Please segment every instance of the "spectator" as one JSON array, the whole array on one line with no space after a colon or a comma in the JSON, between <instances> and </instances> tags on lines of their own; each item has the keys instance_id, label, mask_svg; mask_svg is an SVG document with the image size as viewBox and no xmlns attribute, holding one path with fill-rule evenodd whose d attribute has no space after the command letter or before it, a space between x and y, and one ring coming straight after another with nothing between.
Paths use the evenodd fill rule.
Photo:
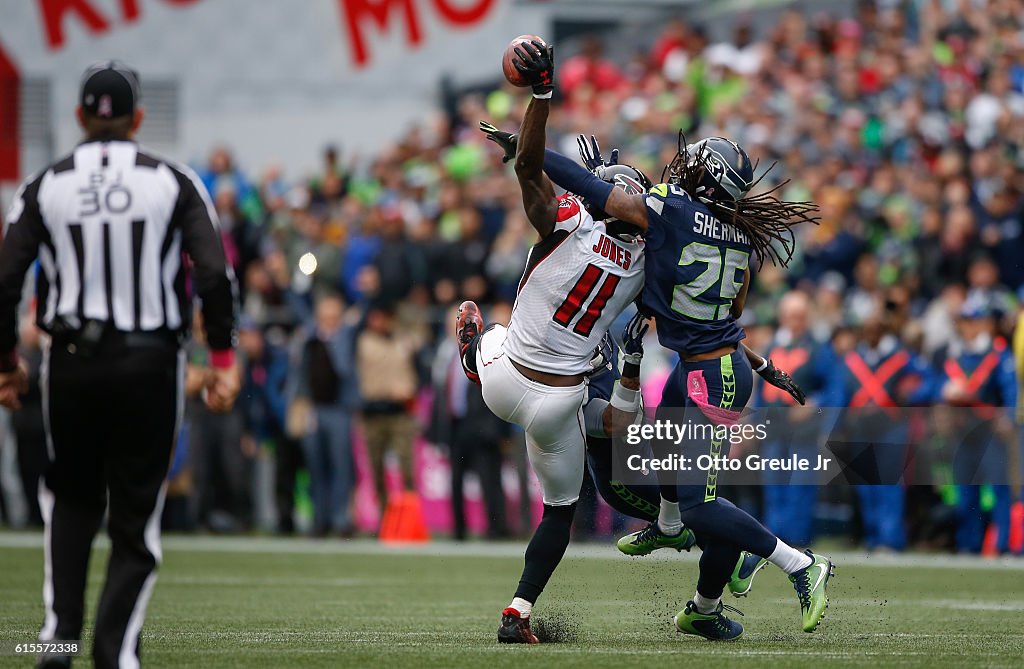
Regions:
<instances>
[{"instance_id":1,"label":"spectator","mask_svg":"<svg viewBox=\"0 0 1024 669\"><path fill-rule=\"evenodd\" d=\"M243 417L240 405L236 404L229 413L214 413L207 408L201 396L197 394L186 399L185 419L187 423L189 465L194 482L192 524L215 532L237 532L249 527L251 522L250 453L243 451ZM187 351L190 367L207 368L208 351L203 334L201 312L196 310L193 320L194 333Z\"/></svg>"},{"instance_id":2,"label":"spectator","mask_svg":"<svg viewBox=\"0 0 1024 669\"><path fill-rule=\"evenodd\" d=\"M370 306L366 319L366 328L358 337L356 348L356 368L361 399L362 425L379 505L383 509L388 499L388 492L385 475L385 458L390 451L398 457L403 490L410 492L415 490L413 463L413 443L416 427L412 412L412 404L418 388L418 380L414 360L420 342L396 326L394 306L378 303Z\"/></svg>"},{"instance_id":3,"label":"spectator","mask_svg":"<svg viewBox=\"0 0 1024 669\"><path fill-rule=\"evenodd\" d=\"M320 537L333 533L345 537L353 535L354 527L349 508L354 487L355 477L352 447L352 414L357 405L356 381L353 377L354 361L353 349L356 324L353 312L346 314L344 301L337 295L326 294L316 299L314 321L307 323L301 336L299 352L291 397L300 399L309 409L298 421L305 423L291 433L301 435L304 457L310 476L310 492L313 504L313 534Z\"/></svg>"},{"instance_id":4,"label":"spectator","mask_svg":"<svg viewBox=\"0 0 1024 669\"><path fill-rule=\"evenodd\" d=\"M864 483L856 486L856 490L866 546L870 550L882 552L902 550L907 542L903 516L905 493L901 480L908 439L907 426L894 411L894 407L910 406L912 399L907 389L913 385L915 371L912 357L892 330L887 313L877 302L864 316L856 333L855 345L838 356L832 372L828 392L829 406L848 407L840 422L837 443L858 444L885 444L870 451L874 461L869 469L861 469L858 475ZM852 462L849 453L843 461Z\"/></svg>"},{"instance_id":5,"label":"spectator","mask_svg":"<svg viewBox=\"0 0 1024 669\"><path fill-rule=\"evenodd\" d=\"M210 153L206 167L196 170L208 193L229 192L234 193L235 205L251 220L261 220L263 211L259 196L243 173L235 167L233 157L229 149L224 146L217 146Z\"/></svg>"},{"instance_id":6,"label":"spectator","mask_svg":"<svg viewBox=\"0 0 1024 669\"><path fill-rule=\"evenodd\" d=\"M993 482L994 501L992 518L997 530L996 548L998 553L1007 553L1009 544L1011 491L1005 475L1008 466L1007 444L1015 444L1016 437L1009 414L1016 405L1017 383L1013 360L1005 340L997 335L994 305L985 293L976 290L963 304L958 322L958 338L941 356L936 368L941 371L938 401L953 407L967 407L950 412L962 437L953 458L953 474L957 489L957 516L956 547L960 552L977 553L981 551L985 528L979 482Z\"/></svg>"},{"instance_id":7,"label":"spectator","mask_svg":"<svg viewBox=\"0 0 1024 669\"><path fill-rule=\"evenodd\" d=\"M330 144L324 148L323 157L323 171L310 181L310 189L317 199L332 205L337 204L347 194L349 186L349 175L347 171L340 163L340 151L336 145Z\"/></svg>"},{"instance_id":8,"label":"spectator","mask_svg":"<svg viewBox=\"0 0 1024 669\"><path fill-rule=\"evenodd\" d=\"M566 59L559 67L559 88L570 100L584 87L597 93L613 91L626 83L622 73L612 61L603 56L603 42L598 36L589 36L584 39L579 53Z\"/></svg>"},{"instance_id":9,"label":"spectator","mask_svg":"<svg viewBox=\"0 0 1024 669\"><path fill-rule=\"evenodd\" d=\"M821 426L812 407L828 406L825 394L834 362L830 347L822 345L812 337L810 327L811 302L804 292L793 291L783 296L778 305L779 327L768 349L768 356L778 368L787 370L808 395L806 407L799 407L790 395L768 384L760 383L757 388L756 400L759 407L775 409L765 415L771 422L771 438L761 445L760 455L783 460L794 454L813 462L817 452ZM785 542L797 545L809 545L813 537L813 521L817 492L817 475L812 472L766 472L764 495L764 524Z\"/></svg>"},{"instance_id":10,"label":"spectator","mask_svg":"<svg viewBox=\"0 0 1024 669\"><path fill-rule=\"evenodd\" d=\"M469 382L463 371L457 347L453 340L448 339L439 346L434 366L434 386L436 401L436 414L448 446L451 471L451 496L454 538L461 541L466 538L467 529L465 511L464 479L469 470L476 471L486 512L487 524L486 537L491 539L508 537L504 492L501 474L504 448L511 435L511 426L495 417L484 404L479 386ZM449 310L449 321L455 321L456 309Z\"/></svg>"},{"instance_id":11,"label":"spectator","mask_svg":"<svg viewBox=\"0 0 1024 669\"><path fill-rule=\"evenodd\" d=\"M379 230L380 244L371 266L376 277L374 289L369 291L370 295L380 301L393 304L407 298L413 287L422 284L426 273L426 269L420 248L406 237L404 221L396 208L381 208L373 211L376 224L372 226L374 230Z\"/></svg>"},{"instance_id":12,"label":"spectator","mask_svg":"<svg viewBox=\"0 0 1024 669\"><path fill-rule=\"evenodd\" d=\"M273 451L275 463L275 495L278 531L284 534L294 533L294 505L295 479L301 460L300 445L288 435L286 430L287 382L289 371L289 352L278 341L284 334L275 328L265 334L254 322L243 319L240 326L239 348L243 355L244 369L243 384L240 397L244 419L244 441L250 444L247 451Z\"/></svg>"}]
</instances>

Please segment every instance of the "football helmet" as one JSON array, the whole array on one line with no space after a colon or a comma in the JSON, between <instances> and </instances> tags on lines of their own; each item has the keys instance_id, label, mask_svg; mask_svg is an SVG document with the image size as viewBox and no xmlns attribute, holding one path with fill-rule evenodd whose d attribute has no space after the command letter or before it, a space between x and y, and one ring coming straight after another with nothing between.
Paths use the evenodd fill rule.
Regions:
<instances>
[{"instance_id":1,"label":"football helmet","mask_svg":"<svg viewBox=\"0 0 1024 669\"><path fill-rule=\"evenodd\" d=\"M640 170L632 166L619 164L598 168L595 172L596 176L631 195L641 195L647 193L653 184ZM628 243L632 243L643 236L643 232L639 227L611 216L600 208L587 204L587 210L595 220L604 222L608 234Z\"/></svg>"},{"instance_id":2,"label":"football helmet","mask_svg":"<svg viewBox=\"0 0 1024 669\"><path fill-rule=\"evenodd\" d=\"M608 183L620 188L630 195L646 194L653 185L649 178L640 170L632 166L618 163L618 149L612 149L610 161L604 162L596 138L591 136L589 143L581 134L578 138L581 158L585 166L593 172L595 176ZM608 234L628 243L632 243L643 236L641 228L611 216L602 209L586 202L587 210L595 220L604 222Z\"/></svg>"},{"instance_id":3,"label":"football helmet","mask_svg":"<svg viewBox=\"0 0 1024 669\"><path fill-rule=\"evenodd\" d=\"M730 206L745 197L754 182L753 165L742 147L735 142L721 137L711 137L686 146L686 157L688 165L703 167L704 170L699 182L696 195L700 199Z\"/></svg>"}]
</instances>

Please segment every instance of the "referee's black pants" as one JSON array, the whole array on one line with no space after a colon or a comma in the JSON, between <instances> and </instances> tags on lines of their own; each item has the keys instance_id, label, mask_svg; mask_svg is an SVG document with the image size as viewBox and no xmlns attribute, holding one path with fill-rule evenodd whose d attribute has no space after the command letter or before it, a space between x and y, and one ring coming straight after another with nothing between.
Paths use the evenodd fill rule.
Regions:
<instances>
[{"instance_id":1,"label":"referee's black pants","mask_svg":"<svg viewBox=\"0 0 1024 669\"><path fill-rule=\"evenodd\" d=\"M161 557L160 522L167 473L182 406L184 360L175 346L112 349L94 357L84 358L55 343L42 368L49 463L38 494L45 525L45 574L43 596L46 613L39 639L80 639L83 622L84 600L91 546L109 502L108 533L112 542L109 563L95 621L93 655L97 669L139 666L139 635Z\"/></svg>"}]
</instances>

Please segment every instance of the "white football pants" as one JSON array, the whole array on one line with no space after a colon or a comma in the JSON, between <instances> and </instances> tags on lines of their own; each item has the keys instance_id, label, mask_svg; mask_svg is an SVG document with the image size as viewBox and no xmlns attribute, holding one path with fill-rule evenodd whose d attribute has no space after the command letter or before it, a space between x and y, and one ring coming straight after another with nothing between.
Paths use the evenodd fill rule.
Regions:
<instances>
[{"instance_id":1,"label":"white football pants","mask_svg":"<svg viewBox=\"0 0 1024 669\"><path fill-rule=\"evenodd\" d=\"M484 401L494 414L503 420L520 425L525 431L529 460L539 479L545 505L561 506L578 501L585 467L585 434L582 408L586 397L586 383L570 387L553 387L526 378L515 368L503 349L506 332L505 326L495 325L483 334L477 348L477 370L480 377Z\"/></svg>"}]
</instances>

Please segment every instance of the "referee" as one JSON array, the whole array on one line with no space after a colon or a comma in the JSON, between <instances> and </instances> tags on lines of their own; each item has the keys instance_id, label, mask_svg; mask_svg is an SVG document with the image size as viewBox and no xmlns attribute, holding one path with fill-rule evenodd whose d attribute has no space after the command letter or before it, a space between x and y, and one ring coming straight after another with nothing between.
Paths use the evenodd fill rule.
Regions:
<instances>
[{"instance_id":1,"label":"referee","mask_svg":"<svg viewBox=\"0 0 1024 669\"><path fill-rule=\"evenodd\" d=\"M229 411L240 386L232 354L235 341L235 294L209 197L194 172L143 150L131 139L143 121L137 74L117 61L92 65L83 76L77 117L85 138L73 152L24 184L15 196L0 250L0 404L15 410L27 385L26 369L16 355L17 310L27 270L36 262L37 325L50 335L41 372L49 464L38 489L45 531L42 641L80 639L91 545L109 506L108 529L112 550L95 620L93 656L96 668L139 667L139 636L161 558L160 523L168 467L182 413L185 365L181 344L189 331L191 292L200 297L213 368L207 372L206 401L212 411ZM71 658L43 657L39 667L69 667Z\"/></svg>"}]
</instances>

